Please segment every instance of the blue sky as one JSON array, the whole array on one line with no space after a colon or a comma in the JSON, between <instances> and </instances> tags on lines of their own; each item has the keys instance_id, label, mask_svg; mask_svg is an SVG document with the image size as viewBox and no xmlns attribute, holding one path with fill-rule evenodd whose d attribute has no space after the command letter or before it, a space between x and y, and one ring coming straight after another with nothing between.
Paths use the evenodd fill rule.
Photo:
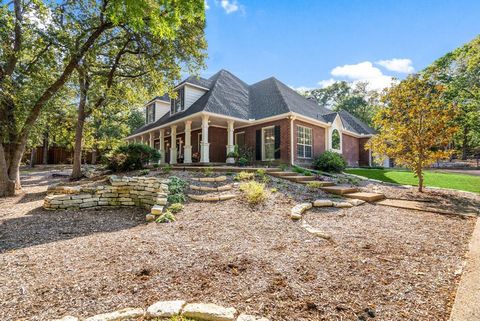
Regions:
<instances>
[{"instance_id":1,"label":"blue sky","mask_svg":"<svg viewBox=\"0 0 480 321\"><path fill-rule=\"evenodd\" d=\"M252 83L273 76L293 87L321 87L335 80L347 80L351 81L368 80L372 87L381 87L390 82L391 76L402 78L410 72L420 70L442 55L467 42L480 33L480 0L450 1L436 0L426 1L376 0L329 0L292 1L284 0L207 0L207 23L206 36L209 45L207 67L201 74L206 78L222 68L229 70L248 83Z\"/></svg>"}]
</instances>

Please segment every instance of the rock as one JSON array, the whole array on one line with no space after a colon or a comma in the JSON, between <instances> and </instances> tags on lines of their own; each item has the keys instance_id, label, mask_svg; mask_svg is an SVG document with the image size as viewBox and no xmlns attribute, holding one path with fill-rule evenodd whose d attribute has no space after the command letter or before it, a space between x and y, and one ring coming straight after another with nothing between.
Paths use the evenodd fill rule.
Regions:
<instances>
[{"instance_id":1,"label":"rock","mask_svg":"<svg viewBox=\"0 0 480 321\"><path fill-rule=\"evenodd\" d=\"M350 199L348 200L347 201L347 202L355 206L358 206L363 204L367 202L366 201L358 199Z\"/></svg>"},{"instance_id":2,"label":"rock","mask_svg":"<svg viewBox=\"0 0 480 321\"><path fill-rule=\"evenodd\" d=\"M316 207L329 207L333 206L333 202L331 200L327 200L321 199L320 200L316 200L313 202L313 206Z\"/></svg>"},{"instance_id":3,"label":"rock","mask_svg":"<svg viewBox=\"0 0 480 321\"><path fill-rule=\"evenodd\" d=\"M153 304L147 308L147 315L150 317L169 317L179 315L182 309L186 302L181 300L177 300L175 301L160 301Z\"/></svg>"},{"instance_id":4,"label":"rock","mask_svg":"<svg viewBox=\"0 0 480 321\"><path fill-rule=\"evenodd\" d=\"M76 317L72 316L64 316L64 317L60 319L55 319L51 321L76 321L80 320Z\"/></svg>"},{"instance_id":5,"label":"rock","mask_svg":"<svg viewBox=\"0 0 480 321\"><path fill-rule=\"evenodd\" d=\"M116 321L136 318L143 317L145 313L144 309L140 308L126 308L124 309L108 313L96 315L85 319L84 321Z\"/></svg>"},{"instance_id":6,"label":"rock","mask_svg":"<svg viewBox=\"0 0 480 321\"><path fill-rule=\"evenodd\" d=\"M251 315L245 314L241 314L237 319L237 321L269 321L269 319L263 317L259 317Z\"/></svg>"},{"instance_id":7,"label":"rock","mask_svg":"<svg viewBox=\"0 0 480 321\"><path fill-rule=\"evenodd\" d=\"M347 202L334 202L334 207L339 208L350 208L354 206L351 203Z\"/></svg>"},{"instance_id":8,"label":"rock","mask_svg":"<svg viewBox=\"0 0 480 321\"><path fill-rule=\"evenodd\" d=\"M156 215L161 215L163 213L163 209L164 207L160 205L154 205L151 209L151 214Z\"/></svg>"},{"instance_id":9,"label":"rock","mask_svg":"<svg viewBox=\"0 0 480 321\"><path fill-rule=\"evenodd\" d=\"M294 206L291 210L291 218L294 219L300 219L305 211L311 208L312 208L312 203L302 203Z\"/></svg>"},{"instance_id":10,"label":"rock","mask_svg":"<svg viewBox=\"0 0 480 321\"><path fill-rule=\"evenodd\" d=\"M151 214L147 214L146 217L146 221L149 222L153 222L155 219L156 218L155 215Z\"/></svg>"},{"instance_id":11,"label":"rock","mask_svg":"<svg viewBox=\"0 0 480 321\"><path fill-rule=\"evenodd\" d=\"M207 321L234 321L237 312L235 308L227 308L213 304L192 303L187 305L183 308L182 315L187 317L194 318Z\"/></svg>"}]
</instances>

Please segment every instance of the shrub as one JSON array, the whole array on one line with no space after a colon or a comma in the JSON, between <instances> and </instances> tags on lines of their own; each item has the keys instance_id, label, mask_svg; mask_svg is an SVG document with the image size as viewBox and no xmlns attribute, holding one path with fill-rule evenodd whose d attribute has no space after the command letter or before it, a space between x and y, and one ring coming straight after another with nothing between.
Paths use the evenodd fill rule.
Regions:
<instances>
[{"instance_id":1,"label":"shrub","mask_svg":"<svg viewBox=\"0 0 480 321\"><path fill-rule=\"evenodd\" d=\"M314 161L314 165L317 169L328 172L339 172L343 171L346 167L347 163L341 155L335 152L331 151L326 151L317 157Z\"/></svg>"},{"instance_id":2,"label":"shrub","mask_svg":"<svg viewBox=\"0 0 480 321\"><path fill-rule=\"evenodd\" d=\"M273 188L269 191L271 191L271 193L276 193L278 191L277 188Z\"/></svg>"},{"instance_id":3,"label":"shrub","mask_svg":"<svg viewBox=\"0 0 480 321\"><path fill-rule=\"evenodd\" d=\"M173 222L176 220L175 216L171 212L167 210L166 212L159 216L156 220L157 223L168 223Z\"/></svg>"},{"instance_id":4,"label":"shrub","mask_svg":"<svg viewBox=\"0 0 480 321\"><path fill-rule=\"evenodd\" d=\"M205 167L204 169L203 167L203 172L205 176L209 176L213 175L213 168L211 167Z\"/></svg>"},{"instance_id":5,"label":"shrub","mask_svg":"<svg viewBox=\"0 0 480 321\"><path fill-rule=\"evenodd\" d=\"M145 170L141 170L139 174L140 176L144 176L149 174L150 172L150 170L148 169L143 169Z\"/></svg>"},{"instance_id":6,"label":"shrub","mask_svg":"<svg viewBox=\"0 0 480 321\"><path fill-rule=\"evenodd\" d=\"M256 176L264 183L268 183L270 180L270 179L267 175L267 173L265 169L258 169L256 172Z\"/></svg>"},{"instance_id":7,"label":"shrub","mask_svg":"<svg viewBox=\"0 0 480 321\"><path fill-rule=\"evenodd\" d=\"M283 163L279 165L279 168L282 170L280 171L284 171L288 170L289 166L288 164Z\"/></svg>"},{"instance_id":8,"label":"shrub","mask_svg":"<svg viewBox=\"0 0 480 321\"><path fill-rule=\"evenodd\" d=\"M169 211L174 214L179 212L184 208L183 204L179 203L174 203L170 205L167 209L167 211Z\"/></svg>"},{"instance_id":9,"label":"shrub","mask_svg":"<svg viewBox=\"0 0 480 321\"><path fill-rule=\"evenodd\" d=\"M161 166L157 163L155 163L151 166L154 166L152 167L156 169L160 167Z\"/></svg>"},{"instance_id":10,"label":"shrub","mask_svg":"<svg viewBox=\"0 0 480 321\"><path fill-rule=\"evenodd\" d=\"M267 196L265 189L265 184L256 182L257 181L248 181L250 182L245 182L240 185L240 189L245 195L247 202L253 205L258 204L266 200Z\"/></svg>"},{"instance_id":11,"label":"shrub","mask_svg":"<svg viewBox=\"0 0 480 321\"><path fill-rule=\"evenodd\" d=\"M323 186L324 185L320 182L316 181L311 181L306 184L307 187L313 189L317 189Z\"/></svg>"},{"instance_id":12,"label":"shrub","mask_svg":"<svg viewBox=\"0 0 480 321\"><path fill-rule=\"evenodd\" d=\"M143 169L144 165L151 161L156 163L160 157L159 152L155 149L143 144L132 143L134 144L123 145L119 147L107 154L103 161L106 164L107 168L115 172L132 170Z\"/></svg>"},{"instance_id":13,"label":"shrub","mask_svg":"<svg viewBox=\"0 0 480 321\"><path fill-rule=\"evenodd\" d=\"M169 174L172 170L172 165L168 164L166 164L162 169L162 170L165 174Z\"/></svg>"},{"instance_id":14,"label":"shrub","mask_svg":"<svg viewBox=\"0 0 480 321\"><path fill-rule=\"evenodd\" d=\"M184 203L186 200L185 194L183 193L176 193L174 194L169 194L167 197L167 201L170 203Z\"/></svg>"},{"instance_id":15,"label":"shrub","mask_svg":"<svg viewBox=\"0 0 480 321\"><path fill-rule=\"evenodd\" d=\"M255 174L250 172L242 171L240 172L233 178L237 181L247 180L251 180L254 179Z\"/></svg>"},{"instance_id":16,"label":"shrub","mask_svg":"<svg viewBox=\"0 0 480 321\"><path fill-rule=\"evenodd\" d=\"M249 164L249 163L248 159L244 157L240 157L238 160L238 165L241 166L245 166Z\"/></svg>"},{"instance_id":17,"label":"shrub","mask_svg":"<svg viewBox=\"0 0 480 321\"><path fill-rule=\"evenodd\" d=\"M175 176L174 176L170 178L170 182L168 184L169 193L172 194L184 193L184 191L186 188L188 184L187 182Z\"/></svg>"}]
</instances>

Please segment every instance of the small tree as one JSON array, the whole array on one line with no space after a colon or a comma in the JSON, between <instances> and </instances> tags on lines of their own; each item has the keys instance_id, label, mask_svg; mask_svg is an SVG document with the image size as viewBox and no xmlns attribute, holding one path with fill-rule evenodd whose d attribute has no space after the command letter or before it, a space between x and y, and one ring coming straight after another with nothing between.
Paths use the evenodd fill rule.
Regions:
<instances>
[{"instance_id":1,"label":"small tree","mask_svg":"<svg viewBox=\"0 0 480 321\"><path fill-rule=\"evenodd\" d=\"M374 116L374 124L379 130L379 134L372 138L366 148L373 149L373 154L381 158L387 156L395 159L396 164L410 168L418 179L418 191L423 192L423 169L438 160L449 156L449 152L443 149L451 140L457 130L453 121L457 112L456 105L447 102L444 98L445 91L443 86L435 83L431 80L417 75L413 75L386 91L382 99L385 106Z\"/></svg>"}]
</instances>

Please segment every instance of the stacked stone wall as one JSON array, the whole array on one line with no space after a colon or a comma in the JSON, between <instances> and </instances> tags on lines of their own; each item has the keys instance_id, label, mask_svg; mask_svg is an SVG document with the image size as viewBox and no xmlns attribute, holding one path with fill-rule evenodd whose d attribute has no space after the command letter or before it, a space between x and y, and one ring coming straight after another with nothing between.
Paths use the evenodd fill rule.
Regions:
<instances>
[{"instance_id":1,"label":"stacked stone wall","mask_svg":"<svg viewBox=\"0 0 480 321\"><path fill-rule=\"evenodd\" d=\"M168 186L167 187L168 180L152 177L125 177L111 176L109 179L110 185L94 186L95 187L67 186L50 186L47 191L47 195L44 200L44 208L51 210L88 208L100 206L140 206L149 209L156 205L164 206L167 202Z\"/></svg>"}]
</instances>

